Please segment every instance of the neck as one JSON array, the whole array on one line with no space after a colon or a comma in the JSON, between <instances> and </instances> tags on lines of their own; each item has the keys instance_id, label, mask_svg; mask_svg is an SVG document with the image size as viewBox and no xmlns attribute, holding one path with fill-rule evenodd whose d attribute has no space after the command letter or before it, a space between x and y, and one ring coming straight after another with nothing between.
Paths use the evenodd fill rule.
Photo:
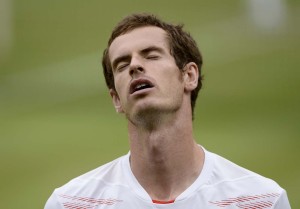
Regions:
<instances>
[{"instance_id":1,"label":"neck","mask_svg":"<svg viewBox=\"0 0 300 209\"><path fill-rule=\"evenodd\" d=\"M130 122L128 123L131 152L131 166L133 173L139 182L148 193L152 199L161 200L169 200L174 199L179 195L193 183L199 175L203 165L204 155L202 149L198 146L193 138L192 119L180 114L176 117L165 119L160 119L156 126L143 126L137 126Z\"/></svg>"}]
</instances>

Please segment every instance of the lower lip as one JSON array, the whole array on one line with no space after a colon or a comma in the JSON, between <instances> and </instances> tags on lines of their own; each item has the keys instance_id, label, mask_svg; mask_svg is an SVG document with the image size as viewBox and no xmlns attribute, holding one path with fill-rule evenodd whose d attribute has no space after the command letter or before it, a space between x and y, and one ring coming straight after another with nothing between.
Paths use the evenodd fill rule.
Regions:
<instances>
[{"instance_id":1,"label":"lower lip","mask_svg":"<svg viewBox=\"0 0 300 209\"><path fill-rule=\"evenodd\" d=\"M153 87L149 88L148 88L136 91L130 95L133 96L142 95L147 93L153 89Z\"/></svg>"}]
</instances>

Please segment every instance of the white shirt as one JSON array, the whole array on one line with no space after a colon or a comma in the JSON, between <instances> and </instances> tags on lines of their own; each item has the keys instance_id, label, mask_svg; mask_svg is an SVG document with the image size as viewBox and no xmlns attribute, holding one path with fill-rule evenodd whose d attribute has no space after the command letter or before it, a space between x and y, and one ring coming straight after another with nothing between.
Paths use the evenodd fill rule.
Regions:
<instances>
[{"instance_id":1,"label":"white shirt","mask_svg":"<svg viewBox=\"0 0 300 209\"><path fill-rule=\"evenodd\" d=\"M213 153L204 150L205 154L205 159L203 168L199 176L192 185L176 198L175 203L163 204L159 204L153 203L150 197L136 179L131 170L129 161L130 153L87 173L72 180L65 185L55 190L46 203L45 209L147 209L230 209L290 209L290 207L286 192L275 182L243 168Z\"/></svg>"}]
</instances>

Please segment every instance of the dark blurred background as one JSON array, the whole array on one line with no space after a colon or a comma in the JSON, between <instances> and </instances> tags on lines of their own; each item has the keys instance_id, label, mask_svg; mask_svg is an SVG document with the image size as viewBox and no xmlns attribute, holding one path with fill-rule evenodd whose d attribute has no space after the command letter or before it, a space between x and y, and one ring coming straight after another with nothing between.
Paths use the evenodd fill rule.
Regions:
<instances>
[{"instance_id":1,"label":"dark blurred background","mask_svg":"<svg viewBox=\"0 0 300 209\"><path fill-rule=\"evenodd\" d=\"M106 2L97 0L53 0L49 1L29 0L0 0L0 159L1 167L0 208L22 208L35 209L42 208L53 190L75 177L128 152L128 140L126 126L126 120L115 112L102 75L101 58L112 28L123 17L134 12L151 12L172 23L184 23L186 28L196 39L204 58L203 73L205 77L204 86L198 99L194 124L195 139L207 149L223 156L251 170L275 180L287 191L293 208L300 208L299 190L300 184L299 119L300 55L300 1L293 0L197 1L165 1L135 0Z\"/></svg>"}]
</instances>

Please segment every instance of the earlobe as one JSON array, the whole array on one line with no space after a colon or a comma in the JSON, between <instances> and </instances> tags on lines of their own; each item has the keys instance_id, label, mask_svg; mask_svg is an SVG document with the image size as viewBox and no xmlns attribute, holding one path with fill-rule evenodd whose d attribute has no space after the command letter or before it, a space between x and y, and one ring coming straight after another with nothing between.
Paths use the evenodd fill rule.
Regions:
<instances>
[{"instance_id":1,"label":"earlobe","mask_svg":"<svg viewBox=\"0 0 300 209\"><path fill-rule=\"evenodd\" d=\"M185 89L188 91L192 91L196 88L198 84L199 73L198 66L193 62L189 62L191 63L186 64L184 69L184 73Z\"/></svg>"},{"instance_id":2,"label":"earlobe","mask_svg":"<svg viewBox=\"0 0 300 209\"><path fill-rule=\"evenodd\" d=\"M113 104L115 108L116 112L121 113L125 112L123 111L121 103L118 95L116 91L117 90L111 89L109 91L112 98Z\"/></svg>"}]
</instances>

